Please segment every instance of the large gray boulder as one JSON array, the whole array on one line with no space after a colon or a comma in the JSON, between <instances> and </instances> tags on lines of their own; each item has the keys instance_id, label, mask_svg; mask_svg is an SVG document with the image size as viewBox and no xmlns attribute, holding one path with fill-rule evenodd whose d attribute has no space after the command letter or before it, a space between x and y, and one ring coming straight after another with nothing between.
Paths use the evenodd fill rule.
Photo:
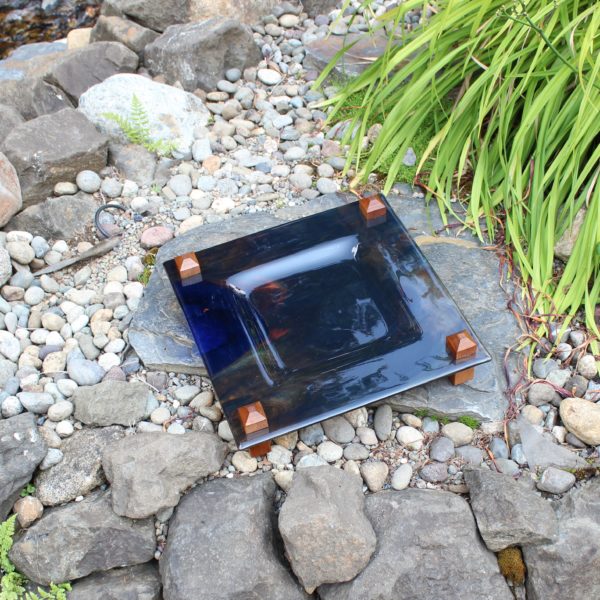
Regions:
<instances>
[{"instance_id":1,"label":"large gray boulder","mask_svg":"<svg viewBox=\"0 0 600 600\"><path fill-rule=\"evenodd\" d=\"M72 108L72 103L61 89L43 80L40 75L19 80L0 81L0 103L15 108L25 120L30 120L40 116L57 112L66 108Z\"/></svg>"},{"instance_id":2,"label":"large gray boulder","mask_svg":"<svg viewBox=\"0 0 600 600\"><path fill-rule=\"evenodd\" d=\"M92 43L103 41L115 41L122 44L134 52L139 56L142 56L145 46L155 40L160 35L156 32L130 20L122 18L118 16L107 16L101 15L98 19L91 33L90 40Z\"/></svg>"},{"instance_id":3,"label":"large gray boulder","mask_svg":"<svg viewBox=\"0 0 600 600\"><path fill-rule=\"evenodd\" d=\"M81 48L64 53L61 58L52 64L44 77L48 82L62 89L72 101L76 102L83 93L91 87L118 73L133 73L137 68L139 60L137 54L119 42L98 42Z\"/></svg>"},{"instance_id":4,"label":"large gray boulder","mask_svg":"<svg viewBox=\"0 0 600 600\"><path fill-rule=\"evenodd\" d=\"M364 497L361 477L331 466L321 466L297 471L279 516L279 529L283 539L287 556L294 572L308 593L323 584L350 581L364 569L375 549L376 541L375 533L364 513Z\"/></svg>"},{"instance_id":5,"label":"large gray boulder","mask_svg":"<svg viewBox=\"0 0 600 600\"><path fill-rule=\"evenodd\" d=\"M181 498L181 493L202 478L219 470L228 451L227 445L215 434L189 431L183 435L174 435L167 433L149 433L126 437L108 447L103 455L102 464L107 477L111 484L113 509L116 514L133 518L142 518L150 516L164 509L176 506Z\"/></svg>"},{"instance_id":6,"label":"large gray boulder","mask_svg":"<svg viewBox=\"0 0 600 600\"><path fill-rule=\"evenodd\" d=\"M5 155L0 152L0 227L3 227L10 219L15 214L22 208L22 198L20 185L16 170ZM0 120L2 115L0 110Z\"/></svg>"},{"instance_id":7,"label":"large gray boulder","mask_svg":"<svg viewBox=\"0 0 600 600\"><path fill-rule=\"evenodd\" d=\"M43 237L47 239L61 239L68 240L84 232L93 222L94 215L99 205L93 196L80 191L74 195L51 197L40 203L30 206L13 217L7 225L6 230L26 231Z\"/></svg>"},{"instance_id":8,"label":"large gray boulder","mask_svg":"<svg viewBox=\"0 0 600 600\"><path fill-rule=\"evenodd\" d=\"M238 600L242 599L295 600L307 599L284 563L282 553L276 542L273 526L273 505L276 488L270 473L258 476L235 479L219 479L197 486L182 499L170 521L167 545L160 561L160 570L164 587L163 594L165 600L189 600L197 598L204 600Z\"/></svg>"},{"instance_id":9,"label":"large gray boulder","mask_svg":"<svg viewBox=\"0 0 600 600\"><path fill-rule=\"evenodd\" d=\"M562 600L566 598L587 600L600 597L600 479L597 477L579 488L575 488L557 504L558 534L556 541L545 545L524 547L523 551L528 573L527 580L527 596L529 600Z\"/></svg>"},{"instance_id":10,"label":"large gray boulder","mask_svg":"<svg viewBox=\"0 0 600 600\"><path fill-rule=\"evenodd\" d=\"M486 468L465 470L465 480L469 488L471 504L481 536L489 549L496 552L511 546L541 544L553 541L557 532L557 521L550 503L533 490L518 482L508 475L498 473Z\"/></svg>"},{"instance_id":11,"label":"large gray boulder","mask_svg":"<svg viewBox=\"0 0 600 600\"><path fill-rule=\"evenodd\" d=\"M338 0L301 0L302 5L304 9L308 16L313 18L318 15L326 14L338 7Z\"/></svg>"},{"instance_id":12,"label":"large gray boulder","mask_svg":"<svg viewBox=\"0 0 600 600\"><path fill-rule=\"evenodd\" d=\"M138 99L147 116L150 133L153 139L171 141L180 140L189 146L194 139L193 134L195 128L207 124L211 114L198 97L175 87L158 83L140 75L122 74L114 76L91 88L79 98L79 109L96 127L113 141L128 144L128 140L116 122L106 117L106 113L112 113L128 119L131 113L133 96Z\"/></svg>"},{"instance_id":13,"label":"large gray boulder","mask_svg":"<svg viewBox=\"0 0 600 600\"><path fill-rule=\"evenodd\" d=\"M170 25L202 21L216 16L234 18L244 23L252 24L259 22L261 17L271 13L274 7L278 4L280 0L174 0L170 2L165 2L161 0L105 0L102 10L103 14L108 15L126 16L146 27L162 32Z\"/></svg>"},{"instance_id":14,"label":"large gray boulder","mask_svg":"<svg viewBox=\"0 0 600 600\"><path fill-rule=\"evenodd\" d=\"M7 104L0 104L0 144L2 144L3 140L14 127L24 121L23 117L15 107Z\"/></svg>"},{"instance_id":15,"label":"large gray boulder","mask_svg":"<svg viewBox=\"0 0 600 600\"><path fill-rule=\"evenodd\" d=\"M68 502L79 496L85 495L107 481L101 468L102 453L106 446L111 444L125 436L123 429L119 427L106 427L108 428L84 429L76 432L70 437L64 440L60 448L63 454L63 458L60 462L49 469L39 472L35 479L36 491L37 498L46 506L54 506Z\"/></svg>"},{"instance_id":16,"label":"large gray boulder","mask_svg":"<svg viewBox=\"0 0 600 600\"><path fill-rule=\"evenodd\" d=\"M148 416L158 404L148 387L141 382L135 381L130 382L113 380L108 380L92 386L81 386L76 389L72 397L75 408L74 414L76 419L87 425L98 426L120 425L131 426Z\"/></svg>"},{"instance_id":17,"label":"large gray boulder","mask_svg":"<svg viewBox=\"0 0 600 600\"><path fill-rule=\"evenodd\" d=\"M62 582L83 577L95 572L144 563L153 559L156 545L153 519L133 520L118 516L112 510L109 491L95 492L80 502L67 504L45 511L42 518L16 538L9 557L18 570L35 583L47 585L53 582Z\"/></svg>"},{"instance_id":18,"label":"large gray boulder","mask_svg":"<svg viewBox=\"0 0 600 600\"><path fill-rule=\"evenodd\" d=\"M165 32L145 49L144 62L153 75L164 75L168 83L180 82L185 90L192 91L198 88L208 91L215 89L217 82L222 79L226 70L233 68L243 69L258 64L262 57L259 49L255 42L250 28L236 20L220 18L212 18L205 21L167 27Z\"/></svg>"},{"instance_id":19,"label":"large gray boulder","mask_svg":"<svg viewBox=\"0 0 600 600\"><path fill-rule=\"evenodd\" d=\"M109 571L97 573L76 581L72 585L72 590L68 594L68 600L162 600L160 576L155 561L141 565L114 569Z\"/></svg>"},{"instance_id":20,"label":"large gray boulder","mask_svg":"<svg viewBox=\"0 0 600 600\"><path fill-rule=\"evenodd\" d=\"M0 421L0 521L4 520L12 508L22 489L30 480L33 473L38 465L45 457L47 448L37 429L34 415L30 413L25 413Z\"/></svg>"},{"instance_id":21,"label":"large gray boulder","mask_svg":"<svg viewBox=\"0 0 600 600\"><path fill-rule=\"evenodd\" d=\"M78 172L88 169L98 171L106 165L108 139L96 129L84 115L73 109L67 108L55 113L39 117L15 127L4 141L2 150L16 169L20 181L24 208L42 201L51 194L56 183L64 181L74 181Z\"/></svg>"},{"instance_id":22,"label":"large gray boulder","mask_svg":"<svg viewBox=\"0 0 600 600\"><path fill-rule=\"evenodd\" d=\"M397 492L382 492L366 496L366 512L377 536L377 548L367 567L354 579L347 583L321 586L318 590L321 600L354 600L363 599L396 600L403 598L414 600L430 600L434 598L469 600L512 600L513 596L499 570L496 558L480 540L473 516L466 501L459 496L448 492L429 490L409 489Z\"/></svg>"}]
</instances>

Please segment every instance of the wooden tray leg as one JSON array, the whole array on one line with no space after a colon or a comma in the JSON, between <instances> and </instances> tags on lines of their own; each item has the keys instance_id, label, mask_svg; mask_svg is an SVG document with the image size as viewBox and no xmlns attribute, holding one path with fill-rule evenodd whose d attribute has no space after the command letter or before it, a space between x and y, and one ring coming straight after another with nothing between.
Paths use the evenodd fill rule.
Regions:
<instances>
[{"instance_id":1,"label":"wooden tray leg","mask_svg":"<svg viewBox=\"0 0 600 600\"><path fill-rule=\"evenodd\" d=\"M477 352L477 344L466 330L464 330L446 337L446 346L449 354L456 363L475 356ZM474 367L472 367L453 374L449 376L449 381L454 385L458 385L466 382L474 378Z\"/></svg>"}]
</instances>

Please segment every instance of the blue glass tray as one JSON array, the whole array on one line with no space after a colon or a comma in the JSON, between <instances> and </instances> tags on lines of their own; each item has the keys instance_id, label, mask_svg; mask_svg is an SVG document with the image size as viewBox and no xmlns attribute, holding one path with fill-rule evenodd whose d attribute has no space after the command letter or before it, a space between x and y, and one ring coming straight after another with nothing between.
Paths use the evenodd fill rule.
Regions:
<instances>
[{"instance_id":1,"label":"blue glass tray","mask_svg":"<svg viewBox=\"0 0 600 600\"><path fill-rule=\"evenodd\" d=\"M248 447L431 381L492 360L450 296L383 196L387 216L375 225L363 218L357 201L194 253L202 272L183 279L174 258L164 265L239 448ZM456 364L446 350L446 336L466 329L479 347L475 355ZM268 428L246 435L237 409L260 400L268 420Z\"/></svg>"}]
</instances>

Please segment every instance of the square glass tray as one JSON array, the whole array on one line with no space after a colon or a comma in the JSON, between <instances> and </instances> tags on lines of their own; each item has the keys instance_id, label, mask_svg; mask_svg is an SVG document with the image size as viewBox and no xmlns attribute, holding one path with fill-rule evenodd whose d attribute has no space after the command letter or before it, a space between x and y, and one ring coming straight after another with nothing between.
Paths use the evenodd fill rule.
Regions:
<instances>
[{"instance_id":1,"label":"square glass tray","mask_svg":"<svg viewBox=\"0 0 600 600\"><path fill-rule=\"evenodd\" d=\"M357 201L194 253L201 272L182 278L175 258L164 265L239 448L248 447L431 381L491 360L451 297L386 200L380 196L387 209L385 218L369 222L362 215ZM478 346L474 356L456 363L446 350L446 337L466 329ZM269 427L246 435L237 409L257 401L262 403Z\"/></svg>"}]
</instances>

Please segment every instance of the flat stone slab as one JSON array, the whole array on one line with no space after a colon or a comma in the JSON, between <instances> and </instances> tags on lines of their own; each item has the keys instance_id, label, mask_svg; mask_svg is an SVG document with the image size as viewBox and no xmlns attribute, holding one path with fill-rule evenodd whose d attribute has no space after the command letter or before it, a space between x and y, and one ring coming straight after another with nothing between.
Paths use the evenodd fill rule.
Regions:
<instances>
[{"instance_id":1,"label":"flat stone slab","mask_svg":"<svg viewBox=\"0 0 600 600\"><path fill-rule=\"evenodd\" d=\"M458 387L453 386L441 379L385 400L398 410L407 411L425 409L434 415L453 417L467 415L486 421L503 419L507 405L504 390L504 354L507 347L513 344L519 332L516 321L506 306L507 298L499 284L499 263L494 253L481 248L475 239L467 233L461 238L435 234L444 227L436 206L427 207L422 198L415 196L410 188L402 187L399 193L389 195L388 200L426 256L493 358L492 362L477 367L475 379ZM263 214L245 215L233 219L199 227L179 236L162 247L157 255L157 264L129 330L129 341L148 369L193 374L207 374L184 317L162 266L163 262L185 252L207 248L276 225L335 207L354 200L356 196L340 193L323 196L302 206L284 208L272 215Z\"/></svg>"},{"instance_id":2,"label":"flat stone slab","mask_svg":"<svg viewBox=\"0 0 600 600\"><path fill-rule=\"evenodd\" d=\"M380 32L374 35L356 34L349 34L345 36L328 36L306 44L306 57L303 64L306 69L313 69L321 72L331 61L342 48L353 45L340 59L332 71L338 75L344 77L353 77L361 73L372 64L375 59L382 55L388 42L388 38Z\"/></svg>"}]
</instances>

